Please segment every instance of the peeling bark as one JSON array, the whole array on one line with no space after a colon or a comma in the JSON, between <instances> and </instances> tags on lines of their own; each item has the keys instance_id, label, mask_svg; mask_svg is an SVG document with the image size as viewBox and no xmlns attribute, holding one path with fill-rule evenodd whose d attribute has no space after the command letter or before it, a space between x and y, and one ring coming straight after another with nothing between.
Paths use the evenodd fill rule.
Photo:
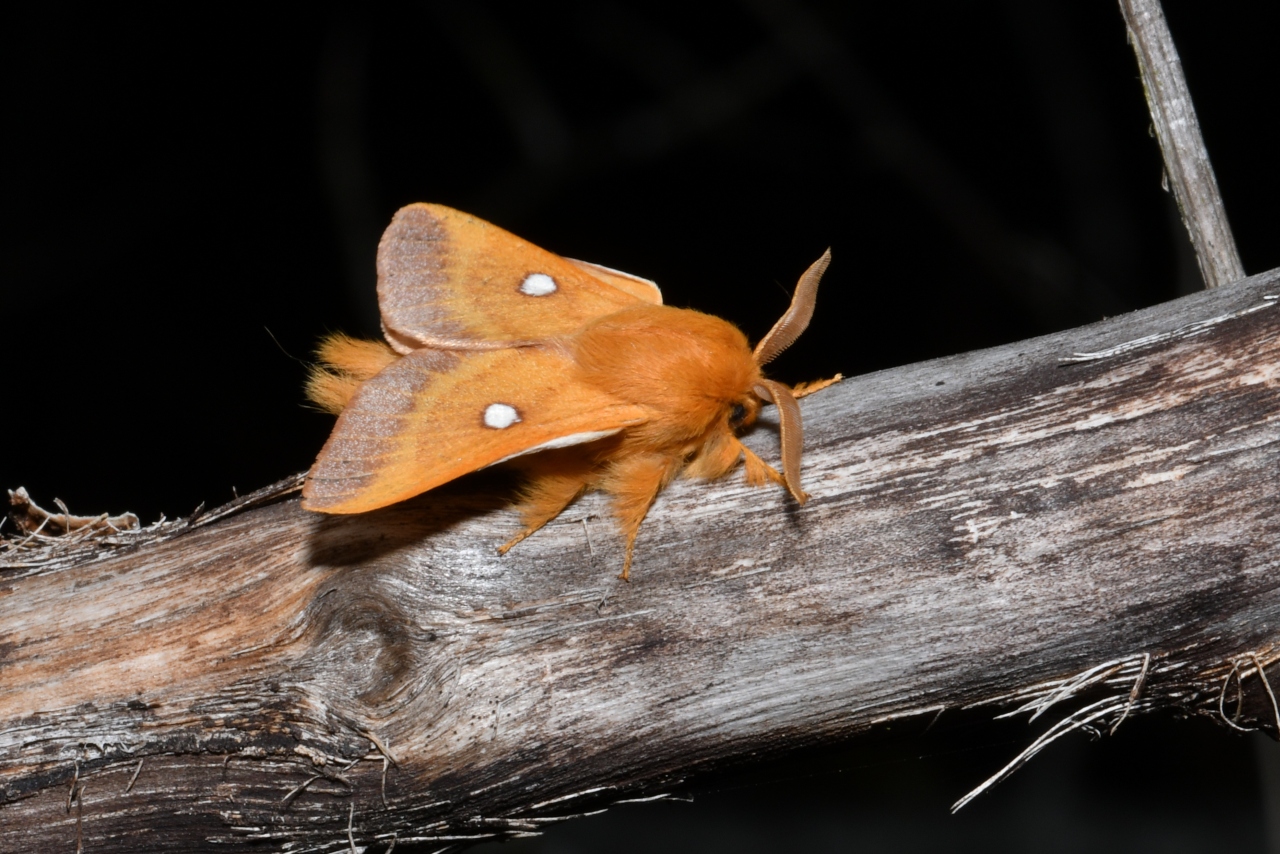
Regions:
<instances>
[{"instance_id":1,"label":"peeling bark","mask_svg":"<svg viewBox=\"0 0 1280 854\"><path fill-rule=\"evenodd\" d=\"M662 494L640 533L631 585L616 581L621 546L593 496L501 559L494 551L518 526L499 476L476 476L395 507L354 517L321 517L298 509L295 478L203 516L140 530L11 536L0 561L0 849L227 850L268 839L296 851L524 835L574 812L666 792L695 773L749 756L838 740L888 721L978 705L1061 715L1061 727L1107 727L1159 708L1215 717L1228 726L1275 728L1280 718L1268 680L1279 625L1280 270L1224 287L1066 333L851 379L804 401L808 505L798 509L779 488L751 489L737 476L715 483L680 481ZM766 424L748 443L766 457L777 444Z\"/></svg>"}]
</instances>

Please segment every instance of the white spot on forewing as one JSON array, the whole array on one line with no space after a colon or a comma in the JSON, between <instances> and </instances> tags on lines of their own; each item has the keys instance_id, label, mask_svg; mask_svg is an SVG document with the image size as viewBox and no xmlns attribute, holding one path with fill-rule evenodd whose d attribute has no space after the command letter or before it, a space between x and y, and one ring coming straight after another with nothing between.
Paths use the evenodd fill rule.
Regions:
<instances>
[{"instance_id":1,"label":"white spot on forewing","mask_svg":"<svg viewBox=\"0 0 1280 854\"><path fill-rule=\"evenodd\" d=\"M532 296L544 296L554 293L557 289L557 284L551 276L543 273L533 273L526 276L519 289L521 293Z\"/></svg>"},{"instance_id":2,"label":"white spot on forewing","mask_svg":"<svg viewBox=\"0 0 1280 854\"><path fill-rule=\"evenodd\" d=\"M505 429L521 420L517 411L514 407L504 403L492 403L485 409L483 420L486 426L495 429Z\"/></svg>"},{"instance_id":3,"label":"white spot on forewing","mask_svg":"<svg viewBox=\"0 0 1280 854\"><path fill-rule=\"evenodd\" d=\"M578 433L553 439L523 450L498 460L489 465L495 465L519 457L540 451L567 447L597 440L620 432L621 428L618 429Z\"/></svg>"}]
</instances>

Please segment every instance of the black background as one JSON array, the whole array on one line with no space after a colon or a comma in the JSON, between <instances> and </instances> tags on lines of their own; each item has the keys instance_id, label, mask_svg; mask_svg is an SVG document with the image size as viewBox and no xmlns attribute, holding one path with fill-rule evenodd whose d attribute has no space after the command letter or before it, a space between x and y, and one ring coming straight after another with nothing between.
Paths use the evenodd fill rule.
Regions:
<instances>
[{"instance_id":1,"label":"black background","mask_svg":"<svg viewBox=\"0 0 1280 854\"><path fill-rule=\"evenodd\" d=\"M784 381L864 372L1037 335L1170 299L1200 285L1172 199L1161 190L1161 165L1119 10L1110 2L794 3L781 0L670 5L622 1L575 4L484 3L330 6L291 12L201 7L133 12L44 3L11 22L4 57L5 141L0 299L5 375L0 415L0 483L84 513L135 511L147 522L227 500L309 466L332 421L306 408L299 389L312 345L327 330L377 335L372 255L381 229L401 204L440 201L484 217L549 249L657 279L668 303L727 316L756 339L785 308L796 276L829 244L835 256L810 330L773 370ZM888 746L871 741L767 766L762 787L733 778L705 781L697 804L633 807L562 827L521 851L852 850L874 845L897 850L1260 850L1266 841L1265 770L1271 747L1204 724L1138 720L1102 743L1062 742L954 820L945 807L1024 746L1033 731L960 721ZM1276 112L1280 71L1273 59L1280 15L1274 2L1166 3L1246 270L1254 274L1280 265Z\"/></svg>"}]
</instances>

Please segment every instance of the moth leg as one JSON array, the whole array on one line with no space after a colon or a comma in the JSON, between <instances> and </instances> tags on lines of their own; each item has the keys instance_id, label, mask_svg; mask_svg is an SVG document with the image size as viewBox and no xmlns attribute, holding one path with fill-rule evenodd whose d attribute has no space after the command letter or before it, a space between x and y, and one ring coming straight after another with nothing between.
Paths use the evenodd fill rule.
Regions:
<instances>
[{"instance_id":1,"label":"moth leg","mask_svg":"<svg viewBox=\"0 0 1280 854\"><path fill-rule=\"evenodd\" d=\"M795 398L799 399L822 390L843 380L843 374L838 373L833 377L828 379L802 382L792 388L792 393Z\"/></svg>"},{"instance_id":2,"label":"moth leg","mask_svg":"<svg viewBox=\"0 0 1280 854\"><path fill-rule=\"evenodd\" d=\"M613 511L626 543L624 565L619 578L629 582L629 572L639 528L656 496L670 481L679 470L682 462L679 458L649 455L641 455L627 458L611 466L604 479L601 488L613 496Z\"/></svg>"},{"instance_id":3,"label":"moth leg","mask_svg":"<svg viewBox=\"0 0 1280 854\"><path fill-rule=\"evenodd\" d=\"M726 430L712 434L711 438L699 449L696 456L687 463L681 474L686 477L712 479L725 475L735 467L742 456L743 446L736 436Z\"/></svg>"},{"instance_id":4,"label":"moth leg","mask_svg":"<svg viewBox=\"0 0 1280 854\"><path fill-rule=\"evenodd\" d=\"M535 474L523 491L519 506L525 528L513 538L498 549L498 555L505 555L512 547L531 535L556 517L584 492L589 484L589 474L573 472Z\"/></svg>"},{"instance_id":5,"label":"moth leg","mask_svg":"<svg viewBox=\"0 0 1280 854\"><path fill-rule=\"evenodd\" d=\"M747 482L754 486L759 486L771 481L785 485L784 476L749 449L743 446L742 450Z\"/></svg>"}]
</instances>

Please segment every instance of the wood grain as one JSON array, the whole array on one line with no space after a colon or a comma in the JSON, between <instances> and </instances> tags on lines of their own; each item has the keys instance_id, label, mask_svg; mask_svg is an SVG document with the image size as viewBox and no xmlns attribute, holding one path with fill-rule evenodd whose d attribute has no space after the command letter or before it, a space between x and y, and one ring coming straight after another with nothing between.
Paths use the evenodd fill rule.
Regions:
<instances>
[{"instance_id":1,"label":"wood grain","mask_svg":"<svg viewBox=\"0 0 1280 854\"><path fill-rule=\"evenodd\" d=\"M1189 235L1206 288L1213 288L1241 279L1245 275L1179 57L1159 0L1119 0L1138 64L1155 135L1159 142L1165 167L1165 182L1174 195Z\"/></svg>"},{"instance_id":2,"label":"wood grain","mask_svg":"<svg viewBox=\"0 0 1280 854\"><path fill-rule=\"evenodd\" d=\"M1275 730L1277 717L1264 676L1274 661L1280 610L1280 308L1280 270L1066 333L855 378L805 400L807 506L798 509L781 488L681 481L662 494L640 534L631 585L615 580L621 545L592 496L501 559L494 549L518 528L501 476L473 477L392 508L349 517L321 517L298 509L294 479L207 515L134 532L6 540L0 569L0 850L134 851L173 848L226 851L268 840L293 851L328 851L356 845L454 841L535 832L551 820L626 798L660 794L708 767L845 737L890 722L978 704L996 713L1037 702L1072 725L1091 704L1100 728L1161 708L1215 717L1227 725ZM767 423L748 443L769 459L778 441Z\"/></svg>"}]
</instances>

